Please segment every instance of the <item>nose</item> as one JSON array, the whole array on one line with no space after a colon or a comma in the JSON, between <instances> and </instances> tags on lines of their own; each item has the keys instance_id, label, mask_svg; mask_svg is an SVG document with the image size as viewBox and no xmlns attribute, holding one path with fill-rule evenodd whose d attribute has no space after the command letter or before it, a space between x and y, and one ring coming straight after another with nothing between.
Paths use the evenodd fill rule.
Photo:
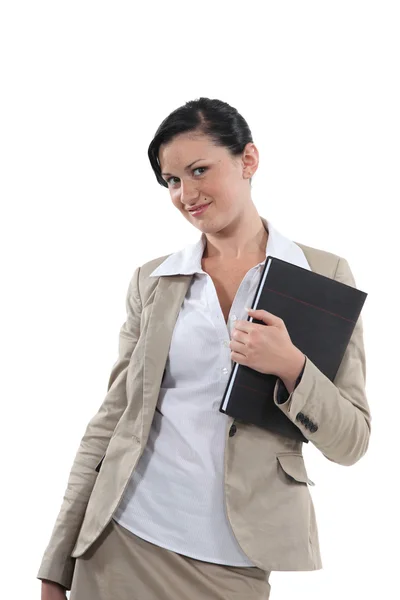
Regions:
<instances>
[{"instance_id":1,"label":"nose","mask_svg":"<svg viewBox=\"0 0 400 600\"><path fill-rule=\"evenodd\" d=\"M197 187L195 182L185 181L182 178L181 182L180 197L182 203L185 204L191 202L198 197L198 192Z\"/></svg>"}]
</instances>

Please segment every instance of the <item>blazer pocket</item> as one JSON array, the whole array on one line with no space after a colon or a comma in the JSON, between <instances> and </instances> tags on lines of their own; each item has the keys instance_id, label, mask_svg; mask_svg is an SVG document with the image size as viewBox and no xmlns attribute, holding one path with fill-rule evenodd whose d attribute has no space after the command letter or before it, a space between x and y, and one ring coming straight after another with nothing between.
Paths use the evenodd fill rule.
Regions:
<instances>
[{"instance_id":1,"label":"blazer pocket","mask_svg":"<svg viewBox=\"0 0 400 600\"><path fill-rule=\"evenodd\" d=\"M102 458L96 467L95 470L97 472L99 472L102 464L104 460L105 456L104 454Z\"/></svg>"},{"instance_id":2,"label":"blazer pocket","mask_svg":"<svg viewBox=\"0 0 400 600\"><path fill-rule=\"evenodd\" d=\"M306 470L303 456L301 454L291 453L280 453L276 456L281 467L285 473L291 480L295 480L297 482L304 483L313 486L316 484L309 479Z\"/></svg>"}]
</instances>

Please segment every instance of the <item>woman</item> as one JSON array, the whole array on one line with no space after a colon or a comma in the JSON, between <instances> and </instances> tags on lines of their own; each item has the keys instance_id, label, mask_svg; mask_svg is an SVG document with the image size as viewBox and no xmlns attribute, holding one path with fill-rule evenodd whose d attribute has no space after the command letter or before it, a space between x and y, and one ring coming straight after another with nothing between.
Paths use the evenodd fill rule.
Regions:
<instances>
[{"instance_id":1,"label":"woman","mask_svg":"<svg viewBox=\"0 0 400 600\"><path fill-rule=\"evenodd\" d=\"M355 464L367 451L370 432L370 414L365 392L365 358L361 319L357 324L333 384L291 341L283 321L266 311L245 311L252 301L267 253L356 287L347 260L333 254L290 241L258 214L251 198L251 181L260 160L247 123L235 109L223 102L202 97L175 110L162 123L148 149L149 158L158 182L168 189L173 205L201 234L199 241L176 253L153 260L136 269L129 286L126 303L127 317L120 331L119 357L110 374L107 394L99 410L88 425L72 467L66 494L37 577L42 580L42 600L65 599L65 590L71 589L71 600L239 599L258 600L269 598L269 577L272 570L315 570L321 567L316 521L300 442L236 420L218 411L233 362L278 376L273 400L329 460L345 465ZM247 321L248 314L269 326Z\"/></svg>"}]
</instances>

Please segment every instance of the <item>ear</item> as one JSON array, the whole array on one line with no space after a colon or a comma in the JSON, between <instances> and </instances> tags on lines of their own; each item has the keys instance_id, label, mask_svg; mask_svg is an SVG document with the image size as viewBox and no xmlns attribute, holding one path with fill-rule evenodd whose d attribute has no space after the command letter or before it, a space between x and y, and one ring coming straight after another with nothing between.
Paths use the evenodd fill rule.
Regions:
<instances>
[{"instance_id":1,"label":"ear","mask_svg":"<svg viewBox=\"0 0 400 600\"><path fill-rule=\"evenodd\" d=\"M257 148L253 142L249 142L245 147L242 154L242 158L243 174L244 178L251 178L257 170L259 162L259 153Z\"/></svg>"}]
</instances>

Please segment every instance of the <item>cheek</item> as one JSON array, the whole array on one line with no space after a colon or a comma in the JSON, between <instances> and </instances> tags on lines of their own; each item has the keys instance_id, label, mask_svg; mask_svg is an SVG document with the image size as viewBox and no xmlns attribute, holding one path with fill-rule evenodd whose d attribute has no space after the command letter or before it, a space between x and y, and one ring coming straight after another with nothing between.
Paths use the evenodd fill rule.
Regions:
<instances>
[{"instance_id":1,"label":"cheek","mask_svg":"<svg viewBox=\"0 0 400 600\"><path fill-rule=\"evenodd\" d=\"M178 191L174 190L173 189L170 193L171 200L175 206L180 207L181 205L180 194Z\"/></svg>"}]
</instances>

